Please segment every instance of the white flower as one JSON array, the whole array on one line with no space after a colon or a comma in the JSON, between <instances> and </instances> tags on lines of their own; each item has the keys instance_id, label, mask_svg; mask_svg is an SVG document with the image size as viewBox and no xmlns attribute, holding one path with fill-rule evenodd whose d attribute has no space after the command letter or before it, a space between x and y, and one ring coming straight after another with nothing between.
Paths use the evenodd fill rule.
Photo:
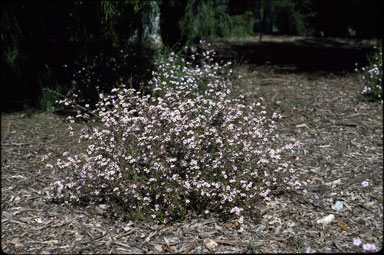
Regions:
<instances>
[{"instance_id":1,"label":"white flower","mask_svg":"<svg viewBox=\"0 0 384 255\"><path fill-rule=\"evenodd\" d=\"M360 237L359 239L358 237L353 239L353 243L355 246L359 246L361 243Z\"/></svg>"}]
</instances>

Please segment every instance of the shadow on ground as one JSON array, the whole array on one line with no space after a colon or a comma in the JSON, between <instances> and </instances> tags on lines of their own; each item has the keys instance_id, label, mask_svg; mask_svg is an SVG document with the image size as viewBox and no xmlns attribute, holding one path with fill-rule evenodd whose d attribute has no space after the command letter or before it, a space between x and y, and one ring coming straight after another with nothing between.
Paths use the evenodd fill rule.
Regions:
<instances>
[{"instance_id":1,"label":"shadow on ground","mask_svg":"<svg viewBox=\"0 0 384 255\"><path fill-rule=\"evenodd\" d=\"M259 65L268 64L281 66L280 71L285 72L305 73L306 72L321 72L336 73L355 72L356 62L360 67L368 64L367 55L371 54L374 50L374 46L378 44L378 40L357 40L351 39L302 37L264 36L261 42L258 41L258 37L252 37L241 39L235 39L224 42L215 42L214 45L219 58L227 60L234 60L240 63L244 63L252 65Z\"/></svg>"}]
</instances>

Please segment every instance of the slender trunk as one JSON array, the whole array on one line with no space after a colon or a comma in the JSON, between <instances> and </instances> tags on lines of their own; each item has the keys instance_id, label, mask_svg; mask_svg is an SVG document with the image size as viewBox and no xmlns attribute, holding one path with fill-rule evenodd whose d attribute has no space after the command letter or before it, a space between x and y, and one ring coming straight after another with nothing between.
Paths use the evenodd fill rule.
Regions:
<instances>
[{"instance_id":1,"label":"slender trunk","mask_svg":"<svg viewBox=\"0 0 384 255\"><path fill-rule=\"evenodd\" d=\"M271 0L264 0L264 15L263 19L264 31L266 34L271 34L272 32L272 27L271 10Z\"/></svg>"},{"instance_id":2,"label":"slender trunk","mask_svg":"<svg viewBox=\"0 0 384 255\"><path fill-rule=\"evenodd\" d=\"M261 0L254 0L254 5L253 12L254 20L253 29L255 33L262 33L262 27L261 10Z\"/></svg>"}]
</instances>

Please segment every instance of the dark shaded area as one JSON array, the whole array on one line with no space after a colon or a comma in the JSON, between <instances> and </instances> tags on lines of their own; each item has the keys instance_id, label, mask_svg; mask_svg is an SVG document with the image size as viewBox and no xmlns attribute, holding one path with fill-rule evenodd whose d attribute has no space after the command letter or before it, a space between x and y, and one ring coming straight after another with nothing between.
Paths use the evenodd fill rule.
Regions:
<instances>
[{"instance_id":1,"label":"dark shaded area","mask_svg":"<svg viewBox=\"0 0 384 255\"><path fill-rule=\"evenodd\" d=\"M310 17L308 21L311 27L315 29L318 32L323 31L325 37L349 37L348 29L353 29L356 33L355 38L367 38L382 37L383 33L383 2L380 0L371 0L367 1L359 0L339 0L337 1L331 0L309 1L307 0L303 2L308 2L315 14L314 16Z\"/></svg>"},{"instance_id":2,"label":"dark shaded area","mask_svg":"<svg viewBox=\"0 0 384 255\"><path fill-rule=\"evenodd\" d=\"M79 104L89 103L93 105L98 101L98 90L108 92L119 81L139 86L140 82L147 80L153 67L152 58L153 51L144 45L140 44L128 43L132 30L139 26L138 15L134 16L133 5L121 3L126 9L119 8L125 15L111 17L108 24L102 23L104 14L100 1L60 1L56 2L46 1L6 1L2 3L1 14L2 51L1 66L1 106L3 112L21 110L29 107L39 108L43 96L42 89L47 88L69 95L73 92L79 94ZM118 33L113 34L117 29Z\"/></svg>"},{"instance_id":3,"label":"dark shaded area","mask_svg":"<svg viewBox=\"0 0 384 255\"><path fill-rule=\"evenodd\" d=\"M187 42L196 43L201 39L247 35L252 35L250 24L255 26L255 31L264 36L261 45L257 39L241 43L233 43L220 47L219 53L223 58L240 60L253 64L269 63L279 65L290 65L289 70L299 71L322 71L333 72L354 71L356 61L361 67L367 63L366 55L372 52L372 45L356 42L357 39L382 38L383 31L382 8L382 1L344 0L337 1L325 0L186 0L109 1L93 0L73 1L1 1L1 98L2 111L22 110L24 108L51 109L56 99L44 89L54 90L62 94L73 92L79 94L79 104L96 103L99 90L107 92L118 83L127 83L135 86L149 79L154 68L154 50L148 40L150 33L155 34L160 33L162 44L176 50L183 49ZM308 36L321 36L322 38L307 37L295 40L263 40L269 34L278 34ZM355 42L351 44L347 41L340 42L333 37L354 38ZM249 19L252 11L253 22Z\"/></svg>"},{"instance_id":4,"label":"dark shaded area","mask_svg":"<svg viewBox=\"0 0 384 255\"><path fill-rule=\"evenodd\" d=\"M73 4L63 2L58 2L56 6L48 5L44 2L20 1L2 3L2 22L1 26L2 40L2 55L1 68L2 72L1 76L2 86L2 110L20 110L26 105L37 105L39 93L43 84L48 87L54 83L52 76L61 76L56 71L59 66L68 61L73 61L76 51L73 43L67 43L65 36L67 32L65 22L65 13L70 11Z\"/></svg>"},{"instance_id":5,"label":"dark shaded area","mask_svg":"<svg viewBox=\"0 0 384 255\"><path fill-rule=\"evenodd\" d=\"M179 22L185 13L181 10L185 9L187 2L186 0L179 0L177 1L162 1L162 4L160 6L161 19L160 20L161 32L161 36L164 44L172 47L177 44L181 44L179 46L185 43L185 38L180 38L181 32Z\"/></svg>"},{"instance_id":6,"label":"dark shaded area","mask_svg":"<svg viewBox=\"0 0 384 255\"><path fill-rule=\"evenodd\" d=\"M355 40L305 37L296 38L292 37L275 37L271 36L259 43L255 37L254 41L240 42L234 42L230 43L226 46L217 48L217 53L218 57L228 61L229 60L243 63L260 65L264 64L279 65L286 66L285 72L314 72L319 71L332 73L355 72L356 62L360 67L368 64L367 56L373 52L374 48L374 41L359 41Z\"/></svg>"}]
</instances>

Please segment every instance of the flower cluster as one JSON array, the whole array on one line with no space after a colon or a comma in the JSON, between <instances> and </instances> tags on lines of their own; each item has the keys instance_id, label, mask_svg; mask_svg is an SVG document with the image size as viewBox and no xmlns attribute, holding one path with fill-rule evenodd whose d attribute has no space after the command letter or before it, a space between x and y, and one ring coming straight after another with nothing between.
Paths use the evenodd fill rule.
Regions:
<instances>
[{"instance_id":1,"label":"flower cluster","mask_svg":"<svg viewBox=\"0 0 384 255\"><path fill-rule=\"evenodd\" d=\"M369 65L366 67L362 67L360 71L361 76L360 76L364 84L363 90L359 93L362 100L371 101L383 100L382 94L382 90L383 80L382 81L383 73L383 66L382 46L376 48L376 53L369 58ZM357 68L356 67L356 71L359 71Z\"/></svg>"},{"instance_id":2,"label":"flower cluster","mask_svg":"<svg viewBox=\"0 0 384 255\"><path fill-rule=\"evenodd\" d=\"M206 50L200 53L192 54L187 59L165 48L156 55L156 71L152 72L153 77L149 84L156 96L163 96L171 90L174 91L174 89L188 91L190 96L193 97L200 95L211 96L215 96L214 92L226 89L229 82L228 79L232 72L230 68L231 62L225 63L222 65L214 61L215 54L214 50ZM200 45L210 48L210 44L200 40Z\"/></svg>"},{"instance_id":3,"label":"flower cluster","mask_svg":"<svg viewBox=\"0 0 384 255\"><path fill-rule=\"evenodd\" d=\"M236 215L241 223L246 212L253 214L260 200L269 200L274 189L302 189L306 182L300 180L297 174L288 161L282 162L281 153L291 153L300 143L277 146L276 121L281 117L277 114L269 116L260 102L246 103L244 98L232 99L230 89L226 87L227 79L220 77L221 67L214 65L175 64L173 60L181 58L170 52L167 62L159 62L161 72L154 72L151 82L155 91L153 95L146 95L136 90L123 85L113 89L110 94L100 94L100 100L92 114L97 115L101 121L95 123L96 127L84 129L79 137L89 145L86 153L58 159L56 167L73 169L73 175L67 180L53 183L50 198L54 200L77 202L88 200L101 200L111 202L117 202L129 211L131 216L163 222L185 217L189 212L209 214L215 213ZM208 59L211 52L207 51L202 55ZM81 113L76 117L85 117Z\"/></svg>"},{"instance_id":4,"label":"flower cluster","mask_svg":"<svg viewBox=\"0 0 384 255\"><path fill-rule=\"evenodd\" d=\"M377 248L375 244L371 243L364 243L362 246L363 250L367 251L368 252L376 252L377 250ZM362 243L361 239L357 237L358 238L353 238L353 245L358 246L360 246Z\"/></svg>"}]
</instances>

